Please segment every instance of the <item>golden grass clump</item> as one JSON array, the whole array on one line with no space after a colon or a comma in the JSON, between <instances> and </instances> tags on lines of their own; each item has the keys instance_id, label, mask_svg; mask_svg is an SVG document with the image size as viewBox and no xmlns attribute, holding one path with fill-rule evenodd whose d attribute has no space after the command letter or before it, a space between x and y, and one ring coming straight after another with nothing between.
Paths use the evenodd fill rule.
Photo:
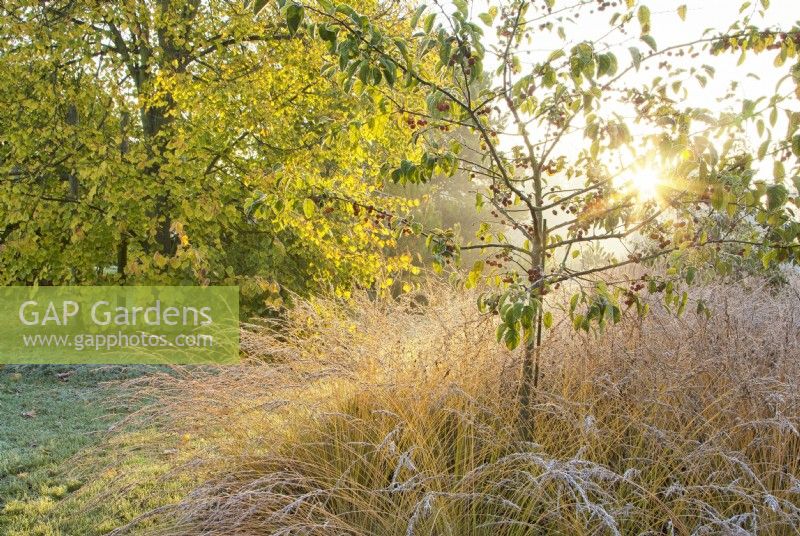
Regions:
<instances>
[{"instance_id":1,"label":"golden grass clump","mask_svg":"<svg viewBox=\"0 0 800 536\"><path fill-rule=\"evenodd\" d=\"M515 393L519 354L505 351L494 341L493 319L475 312L475 296L437 287L430 289L426 307L413 300L375 302L362 297L345 306L323 301L304 303L272 329L250 326L243 335L243 346L254 358L240 366L220 370L176 369L173 373L139 379L138 393L159 399L138 417L156 419L178 435L192 438L196 457L183 467L209 475L207 481L169 511L165 533L190 534L427 535L646 534L797 534L800 525L799 340L800 304L790 288L775 297L757 288L748 290L719 286L700 290L715 314L710 320L690 314L679 320L656 306L646 320L631 320L597 335L574 333L567 318L546 334L541 357L544 376L537 392L532 421L519 427Z\"/></svg>"}]
</instances>

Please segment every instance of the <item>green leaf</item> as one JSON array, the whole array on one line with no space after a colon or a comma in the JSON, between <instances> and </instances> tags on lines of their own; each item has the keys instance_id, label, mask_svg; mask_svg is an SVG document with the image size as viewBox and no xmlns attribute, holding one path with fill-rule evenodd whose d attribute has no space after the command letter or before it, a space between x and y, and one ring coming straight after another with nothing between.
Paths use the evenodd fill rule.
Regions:
<instances>
[{"instance_id":1,"label":"green leaf","mask_svg":"<svg viewBox=\"0 0 800 536\"><path fill-rule=\"evenodd\" d=\"M688 296L687 292L684 291L681 296L679 304L677 310L677 314L680 318L682 315L685 310L686 305L688 300Z\"/></svg>"},{"instance_id":2,"label":"green leaf","mask_svg":"<svg viewBox=\"0 0 800 536\"><path fill-rule=\"evenodd\" d=\"M650 9L645 5L641 5L637 13L637 18L640 24L641 28L642 34L648 34L650 30L650 26L651 14Z\"/></svg>"},{"instance_id":3,"label":"green leaf","mask_svg":"<svg viewBox=\"0 0 800 536\"><path fill-rule=\"evenodd\" d=\"M396 78L396 67L394 63L391 59L384 57L380 58L381 71L389 86L393 88Z\"/></svg>"},{"instance_id":4,"label":"green leaf","mask_svg":"<svg viewBox=\"0 0 800 536\"><path fill-rule=\"evenodd\" d=\"M762 265L765 270L769 268L771 262L777 258L778 253L777 249L771 249L762 256Z\"/></svg>"},{"instance_id":5,"label":"green leaf","mask_svg":"<svg viewBox=\"0 0 800 536\"><path fill-rule=\"evenodd\" d=\"M615 75L618 69L618 61L615 55L610 52L606 54L610 62L610 65L608 71L608 75L611 76Z\"/></svg>"},{"instance_id":6,"label":"green leaf","mask_svg":"<svg viewBox=\"0 0 800 536\"><path fill-rule=\"evenodd\" d=\"M544 69L544 72L542 78L542 83L544 86L549 88L554 86L557 82L557 76L555 70L551 68Z\"/></svg>"},{"instance_id":7,"label":"green leaf","mask_svg":"<svg viewBox=\"0 0 800 536\"><path fill-rule=\"evenodd\" d=\"M657 51L657 44L654 38L650 35L641 35L641 40L645 42L653 51Z\"/></svg>"},{"instance_id":8,"label":"green leaf","mask_svg":"<svg viewBox=\"0 0 800 536\"><path fill-rule=\"evenodd\" d=\"M763 160L765 157L770 145L770 140L765 140L760 146L757 152L757 157L758 155L759 160Z\"/></svg>"},{"instance_id":9,"label":"green leaf","mask_svg":"<svg viewBox=\"0 0 800 536\"><path fill-rule=\"evenodd\" d=\"M364 85L368 85L370 81L370 77L371 71L368 59L363 59L360 64L358 72L358 78Z\"/></svg>"},{"instance_id":10,"label":"green leaf","mask_svg":"<svg viewBox=\"0 0 800 536\"><path fill-rule=\"evenodd\" d=\"M297 3L290 3L286 9L286 19L290 35L295 35L304 17L304 9L302 5Z\"/></svg>"},{"instance_id":11,"label":"green leaf","mask_svg":"<svg viewBox=\"0 0 800 536\"><path fill-rule=\"evenodd\" d=\"M597 76L598 78L603 76L609 72L611 65L611 61L607 54L601 54L597 56Z\"/></svg>"},{"instance_id":12,"label":"green leaf","mask_svg":"<svg viewBox=\"0 0 800 536\"><path fill-rule=\"evenodd\" d=\"M572 295L571 299L570 300L570 312L574 312L577 306L578 302L580 298L580 294L575 293L577 294Z\"/></svg>"},{"instance_id":13,"label":"green leaf","mask_svg":"<svg viewBox=\"0 0 800 536\"><path fill-rule=\"evenodd\" d=\"M268 1L266 0L256 0L253 5L253 11L254 15L258 15L268 3Z\"/></svg>"},{"instance_id":14,"label":"green leaf","mask_svg":"<svg viewBox=\"0 0 800 536\"><path fill-rule=\"evenodd\" d=\"M395 46L397 47L403 58L407 67L411 70L411 60L408 52L407 45L403 40L399 38L395 38L394 41Z\"/></svg>"},{"instance_id":15,"label":"green leaf","mask_svg":"<svg viewBox=\"0 0 800 536\"><path fill-rule=\"evenodd\" d=\"M319 0L320 5L327 14L331 15L335 13L335 5L329 0Z\"/></svg>"},{"instance_id":16,"label":"green leaf","mask_svg":"<svg viewBox=\"0 0 800 536\"><path fill-rule=\"evenodd\" d=\"M779 184L768 185L766 192L767 198L767 205L769 210L775 210L783 206L788 201L788 191L784 185Z\"/></svg>"},{"instance_id":17,"label":"green leaf","mask_svg":"<svg viewBox=\"0 0 800 536\"><path fill-rule=\"evenodd\" d=\"M440 43L439 48L439 58L442 65L447 66L451 56L452 49L450 40L445 40L444 43Z\"/></svg>"},{"instance_id":18,"label":"green leaf","mask_svg":"<svg viewBox=\"0 0 800 536\"><path fill-rule=\"evenodd\" d=\"M520 335L518 329L516 329L516 326L509 326L505 333L503 338L506 346L509 350L513 350L519 345L520 339Z\"/></svg>"},{"instance_id":19,"label":"green leaf","mask_svg":"<svg viewBox=\"0 0 800 536\"><path fill-rule=\"evenodd\" d=\"M454 5L459 13L465 17L468 17L468 8L466 0L452 0L453 5Z\"/></svg>"},{"instance_id":20,"label":"green leaf","mask_svg":"<svg viewBox=\"0 0 800 536\"><path fill-rule=\"evenodd\" d=\"M542 319L544 327L548 329L552 328L553 322L553 317L552 312L548 311L543 314L543 315Z\"/></svg>"},{"instance_id":21,"label":"green leaf","mask_svg":"<svg viewBox=\"0 0 800 536\"><path fill-rule=\"evenodd\" d=\"M632 57L633 63L636 70L638 71L641 65L642 57L641 53L638 49L634 47L629 47L629 51Z\"/></svg>"},{"instance_id":22,"label":"green leaf","mask_svg":"<svg viewBox=\"0 0 800 536\"><path fill-rule=\"evenodd\" d=\"M786 175L784 164L779 160L775 160L773 168L773 176L776 181L780 181L784 179Z\"/></svg>"},{"instance_id":23,"label":"green leaf","mask_svg":"<svg viewBox=\"0 0 800 536\"><path fill-rule=\"evenodd\" d=\"M696 275L696 268L694 267L688 267L686 271L685 278L685 280L687 284L691 285L695 279Z\"/></svg>"},{"instance_id":24,"label":"green leaf","mask_svg":"<svg viewBox=\"0 0 800 536\"><path fill-rule=\"evenodd\" d=\"M498 13L498 10L496 6L492 6L488 11L489 12L479 14L480 20L487 26L491 26Z\"/></svg>"},{"instance_id":25,"label":"green leaf","mask_svg":"<svg viewBox=\"0 0 800 536\"><path fill-rule=\"evenodd\" d=\"M335 11L346 15L355 23L359 25L361 24L361 18L358 14L353 8L346 4L340 4L336 6Z\"/></svg>"},{"instance_id":26,"label":"green leaf","mask_svg":"<svg viewBox=\"0 0 800 536\"><path fill-rule=\"evenodd\" d=\"M520 317L520 321L523 327L527 329L531 328L533 324L533 320L537 309L534 305L525 305L522 310Z\"/></svg>"},{"instance_id":27,"label":"green leaf","mask_svg":"<svg viewBox=\"0 0 800 536\"><path fill-rule=\"evenodd\" d=\"M508 328L507 324L503 323L502 323L500 324L499 324L496 330L496 339L498 343L502 340L505 333Z\"/></svg>"},{"instance_id":28,"label":"green leaf","mask_svg":"<svg viewBox=\"0 0 800 536\"><path fill-rule=\"evenodd\" d=\"M726 192L723 187L719 186L715 186L711 196L711 202L712 206L715 210L720 211L724 208L727 200L726 197L727 197Z\"/></svg>"},{"instance_id":29,"label":"green leaf","mask_svg":"<svg viewBox=\"0 0 800 536\"><path fill-rule=\"evenodd\" d=\"M435 22L436 16L435 12L427 15L423 22L423 29L425 33L430 33L433 28Z\"/></svg>"},{"instance_id":30,"label":"green leaf","mask_svg":"<svg viewBox=\"0 0 800 536\"><path fill-rule=\"evenodd\" d=\"M796 135L792 137L791 143L792 151L795 156L800 157L800 135Z\"/></svg>"},{"instance_id":31,"label":"green leaf","mask_svg":"<svg viewBox=\"0 0 800 536\"><path fill-rule=\"evenodd\" d=\"M410 25L412 29L416 28L420 18L427 6L423 4L416 9L412 16L410 20Z\"/></svg>"},{"instance_id":32,"label":"green leaf","mask_svg":"<svg viewBox=\"0 0 800 536\"><path fill-rule=\"evenodd\" d=\"M506 309L505 321L510 324L515 324L519 320L522 315L524 307L524 303L515 303Z\"/></svg>"},{"instance_id":33,"label":"green leaf","mask_svg":"<svg viewBox=\"0 0 800 536\"><path fill-rule=\"evenodd\" d=\"M337 32L323 25L318 26L318 31L319 35L323 40L333 44L337 41Z\"/></svg>"}]
</instances>

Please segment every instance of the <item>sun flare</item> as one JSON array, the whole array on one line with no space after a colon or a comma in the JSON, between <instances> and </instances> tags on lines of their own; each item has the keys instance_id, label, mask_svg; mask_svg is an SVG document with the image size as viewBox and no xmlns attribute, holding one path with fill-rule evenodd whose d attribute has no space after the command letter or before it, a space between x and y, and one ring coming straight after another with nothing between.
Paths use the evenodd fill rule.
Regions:
<instances>
[{"instance_id":1,"label":"sun flare","mask_svg":"<svg viewBox=\"0 0 800 536\"><path fill-rule=\"evenodd\" d=\"M632 184L637 193L639 198L643 200L648 200L653 199L657 196L659 186L661 182L659 175L655 170L647 169L643 169L634 173L632 180Z\"/></svg>"},{"instance_id":2,"label":"sun flare","mask_svg":"<svg viewBox=\"0 0 800 536\"><path fill-rule=\"evenodd\" d=\"M619 188L626 190L636 195L639 200L644 201L654 200L658 195L659 189L663 183L663 179L661 174L658 170L650 168L637 168L621 175L615 182Z\"/></svg>"}]
</instances>

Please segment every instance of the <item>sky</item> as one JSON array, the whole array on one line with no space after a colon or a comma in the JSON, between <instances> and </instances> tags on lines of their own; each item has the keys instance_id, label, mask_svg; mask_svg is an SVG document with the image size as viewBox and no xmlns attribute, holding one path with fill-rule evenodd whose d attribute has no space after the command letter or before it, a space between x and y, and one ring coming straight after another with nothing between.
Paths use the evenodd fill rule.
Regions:
<instances>
[{"instance_id":1,"label":"sky","mask_svg":"<svg viewBox=\"0 0 800 536\"><path fill-rule=\"evenodd\" d=\"M624 79L625 87L649 85L653 78L666 72L657 68L659 61L675 59L675 66L700 68L704 63L715 68L715 75L709 78L705 87L689 76L684 86L688 90L686 95L669 93L669 96L687 106L708 108L714 111L730 110L739 113L742 100L774 94L779 81L787 75L789 62L781 69L774 67L773 61L778 51L768 51L759 55L748 53L745 62L738 66L739 54L724 54L712 57L702 53L695 60L688 57L674 58L662 56L643 62L640 70L626 75ZM651 0L643 2L651 9L652 33L660 49L689 42L727 30L732 23L748 18L753 26L789 30L795 25L800 25L800 0L770 0L768 9L764 10L762 0L753 0L746 9L740 10L746 0ZM522 47L523 76L526 66L545 61L554 50L570 48L581 41L600 42L618 57L620 71L632 63L629 47L637 47L644 55L650 48L639 37L639 26L635 19L629 23L627 35L616 32L609 34L609 20L614 12L623 11L624 0L618 0L619 6L590 14L586 5L581 10L563 10L584 3L594 4L589 0L555 0L554 12L563 11L557 16L569 16L572 20L564 23L567 35L566 43L554 32L534 32L532 41ZM473 17L487 9L487 0L477 0L470 7ZM489 49L498 41L493 30L486 28L484 45ZM754 125L750 125L748 135L755 151L761 143ZM507 136L501 139L501 147L506 148L522 143L517 136ZM717 99L730 91L732 81L737 83L732 99L721 105ZM616 109L613 103L605 105L605 111L619 112L626 116L630 116L630 110ZM785 79L780 87L781 94L793 91L793 83ZM628 124L634 136L645 133L633 124ZM776 131L782 132L786 124L782 113ZM487 53L486 65L490 68L498 63ZM531 9L527 15L528 19L538 16L542 12ZM686 6L685 21L679 15L679 6ZM765 162L764 170L772 170L772 162ZM714 33L705 33L709 28L715 29ZM580 18L574 18L574 13L581 13ZM582 133L578 132L572 136L582 137ZM586 145L582 142L571 146ZM555 22L554 16L547 19ZM533 5L543 3L537 0Z\"/></svg>"},{"instance_id":2,"label":"sky","mask_svg":"<svg viewBox=\"0 0 800 536\"><path fill-rule=\"evenodd\" d=\"M763 17L760 0L753 0L753 5L741 14L739 10L745 0L651 0L645 3L651 10L652 34L660 48L681 44L701 37L707 28L725 29L741 18L749 15L753 24L760 27L778 27L788 30L795 24L800 24L800 0L771 0ZM545 60L553 50L570 47L583 40L599 40L612 45L611 50L620 58L620 68L631 62L627 47L636 46L645 51L648 47L639 39L638 31L631 31L626 35L616 34L603 38L609 31L608 19L615 9L606 10L604 14L597 12L588 16L583 8L583 19L578 19L568 27L568 36L577 36L564 44L554 32L540 32L526 50L530 51L530 63ZM738 79L742 82L741 92L745 97L764 88L763 84L774 86L778 79L777 72L769 61L767 66L762 58L751 57L741 66L737 67L738 56L729 55L722 58L715 58L714 63L718 66L716 86L709 86L709 94L722 92L731 80ZM757 71L764 81L742 80L741 74L743 70ZM579 4L580 0L556 0L555 9ZM486 1L479 0L472 5L472 12L476 14L486 10ZM683 22L678 15L678 7L686 5L686 18ZM495 41L492 30L486 30L487 43ZM632 30L639 29L634 20L630 26ZM697 99L702 103L704 96L698 94Z\"/></svg>"}]
</instances>

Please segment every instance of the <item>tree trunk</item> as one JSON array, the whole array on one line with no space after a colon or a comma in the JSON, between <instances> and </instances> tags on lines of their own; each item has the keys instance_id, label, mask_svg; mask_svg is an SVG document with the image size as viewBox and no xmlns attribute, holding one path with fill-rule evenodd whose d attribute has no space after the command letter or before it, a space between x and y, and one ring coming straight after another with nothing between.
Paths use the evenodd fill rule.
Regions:
<instances>
[{"instance_id":1,"label":"tree trunk","mask_svg":"<svg viewBox=\"0 0 800 536\"><path fill-rule=\"evenodd\" d=\"M533 429L533 416L531 408L536 389L538 388L539 372L539 359L541 343L542 323L542 310L539 309L535 323L535 332L529 341L525 344L518 398L519 402L519 415L518 415L520 426L526 437Z\"/></svg>"},{"instance_id":2,"label":"tree trunk","mask_svg":"<svg viewBox=\"0 0 800 536\"><path fill-rule=\"evenodd\" d=\"M539 381L539 362L543 325L543 311L544 305L542 300L537 310L537 315L533 325L533 332L530 338L525 344L518 398L519 406L519 425L524 437L529 439L533 431L533 416L531 407ZM542 221L541 232L537 234L538 242L532 249L532 264L539 267L540 275L540 282L532 293L532 298L542 299L543 280L545 273L546 222Z\"/></svg>"},{"instance_id":3,"label":"tree trunk","mask_svg":"<svg viewBox=\"0 0 800 536\"><path fill-rule=\"evenodd\" d=\"M146 169L146 173L153 179L152 188L158 188L159 192L155 196L155 201L151 215L156 221L156 242L160 253L168 257L173 255L177 250L177 242L172 232L172 220L170 214L171 207L170 196L166 190L168 186L164 178L160 176L161 166L158 160L164 157L167 145L165 141L166 131L172 121L165 116L167 111L162 107L150 107L142 110L141 115L144 134L148 144L150 155L154 155L155 162Z\"/></svg>"},{"instance_id":4,"label":"tree trunk","mask_svg":"<svg viewBox=\"0 0 800 536\"><path fill-rule=\"evenodd\" d=\"M122 236L118 245L117 254L117 272L123 282L125 278L125 268L127 264L128 252L128 239L126 236Z\"/></svg>"}]
</instances>

